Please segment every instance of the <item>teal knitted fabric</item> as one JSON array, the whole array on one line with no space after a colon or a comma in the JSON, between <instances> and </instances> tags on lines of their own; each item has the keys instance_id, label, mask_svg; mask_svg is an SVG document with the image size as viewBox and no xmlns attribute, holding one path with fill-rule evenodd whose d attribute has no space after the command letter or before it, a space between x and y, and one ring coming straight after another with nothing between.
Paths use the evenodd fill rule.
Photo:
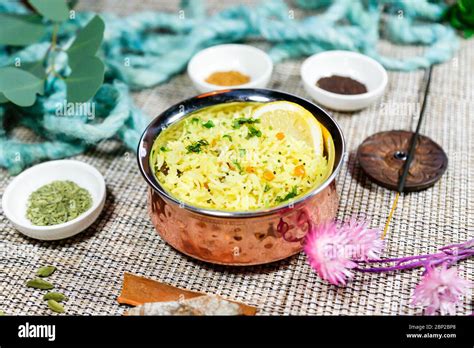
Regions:
<instances>
[{"instance_id":1,"label":"teal knitted fabric","mask_svg":"<svg viewBox=\"0 0 474 348\"><path fill-rule=\"evenodd\" d=\"M0 121L4 126L0 131L0 166L5 167L13 174L38 161L61 158L78 154L100 141L114 137L120 139L128 148L136 149L139 137L149 120L133 103L128 89L140 90L165 82L185 69L188 61L196 52L211 45L257 38L264 39L272 44L269 54L275 62L305 56L326 50L338 49L357 51L373 57L389 69L411 71L446 61L454 55L459 43L454 31L449 27L438 23L446 9L442 1L435 3L424 0L366 0L298 0L296 4L307 12L317 10L314 14L298 20L293 18L293 11L281 0L265 1L253 8L241 5L229 8L206 18L204 3L198 0L184 0L181 13L143 12L124 17L107 14L101 14L107 25L101 54L107 66L105 82L92 100L96 106L95 118L91 121L86 115L62 116L56 114L57 105L65 102L65 83L51 75L47 80L45 94L31 107L23 108L10 104L0 104ZM48 36L44 41L18 50L0 46L0 66L12 64L15 58L28 62L42 59L48 47ZM401 44L420 44L428 46L423 55L401 59L379 55L376 45L380 38ZM79 28L84 26L94 14L81 12L60 27L59 45L67 44ZM37 144L25 144L9 137L9 130L17 125L29 127L45 140ZM0 12L22 13L26 10L17 2L0 2ZM66 57L58 56L56 70L68 74Z\"/></svg>"}]
</instances>

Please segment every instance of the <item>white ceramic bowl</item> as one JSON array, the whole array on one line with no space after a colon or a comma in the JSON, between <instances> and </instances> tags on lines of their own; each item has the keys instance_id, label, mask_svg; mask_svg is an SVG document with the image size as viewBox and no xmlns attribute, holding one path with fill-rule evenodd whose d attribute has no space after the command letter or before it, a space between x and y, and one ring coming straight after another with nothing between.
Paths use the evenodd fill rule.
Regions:
<instances>
[{"instance_id":1,"label":"white ceramic bowl","mask_svg":"<svg viewBox=\"0 0 474 348\"><path fill-rule=\"evenodd\" d=\"M2 206L5 216L10 220L17 230L29 237L42 240L56 240L66 238L74 235L84 230L92 224L98 217L104 206L106 193L105 182L103 177L97 169L83 162L72 160L55 160L36 165L26 170L13 179L4 192L2 199ZM76 218L65 223L49 226L36 226L32 224L26 216L27 202L30 194L42 186L56 180L69 180L88 190L92 197L92 207L88 210Z\"/></svg>"},{"instance_id":2,"label":"white ceramic bowl","mask_svg":"<svg viewBox=\"0 0 474 348\"><path fill-rule=\"evenodd\" d=\"M273 63L268 55L263 51L253 46L238 44L224 44L210 47L199 52L189 61L187 70L189 76L197 90L202 93L218 90L233 88L265 88L270 80L273 69ZM230 86L219 86L205 82L206 78L213 73L219 71L232 71L230 70L238 71L250 77L250 82L245 84Z\"/></svg>"},{"instance_id":3,"label":"white ceramic bowl","mask_svg":"<svg viewBox=\"0 0 474 348\"><path fill-rule=\"evenodd\" d=\"M334 110L345 111L354 111L362 109L368 106L380 98L383 94L387 85L388 79L386 71L380 63L365 55L355 52L334 50L336 51L327 51L313 55L305 60L301 68L301 76L305 89L310 96L318 103ZM316 86L316 82L323 77L328 77L332 75L339 75L352 78L364 84L369 92L356 95L346 95L329 92Z\"/></svg>"}]
</instances>

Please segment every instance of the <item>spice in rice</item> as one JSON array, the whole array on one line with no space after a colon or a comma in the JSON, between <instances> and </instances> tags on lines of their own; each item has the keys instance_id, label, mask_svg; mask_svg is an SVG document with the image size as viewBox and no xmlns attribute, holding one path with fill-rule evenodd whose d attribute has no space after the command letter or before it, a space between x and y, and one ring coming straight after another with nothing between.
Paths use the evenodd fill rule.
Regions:
<instances>
[{"instance_id":1,"label":"spice in rice","mask_svg":"<svg viewBox=\"0 0 474 348\"><path fill-rule=\"evenodd\" d=\"M89 192L72 181L54 181L41 187L32 193L28 200L27 217L33 225L40 226L49 226L67 222L79 216L89 209L92 205L92 199Z\"/></svg>"}]
</instances>

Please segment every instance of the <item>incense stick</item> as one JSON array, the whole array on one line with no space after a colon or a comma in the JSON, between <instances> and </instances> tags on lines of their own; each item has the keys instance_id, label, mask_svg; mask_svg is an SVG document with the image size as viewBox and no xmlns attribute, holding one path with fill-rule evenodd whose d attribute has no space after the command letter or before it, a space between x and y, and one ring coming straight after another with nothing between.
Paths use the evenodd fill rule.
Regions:
<instances>
[{"instance_id":1,"label":"incense stick","mask_svg":"<svg viewBox=\"0 0 474 348\"><path fill-rule=\"evenodd\" d=\"M415 152L420 130L421 126L423 120L426 107L429 90L431 82L432 72L432 67L431 65L427 72L427 79L425 91L421 109L420 114L415 132L412 137L411 140L408 156L405 162L402 174L399 178L398 187L397 192L402 193L404 189L406 180Z\"/></svg>"},{"instance_id":2,"label":"incense stick","mask_svg":"<svg viewBox=\"0 0 474 348\"><path fill-rule=\"evenodd\" d=\"M388 231L389 225L393 216L395 210L397 206L398 201L400 194L400 192L397 192L393 203L388 217L384 228L383 233L381 238L383 239L385 238Z\"/></svg>"},{"instance_id":3,"label":"incense stick","mask_svg":"<svg viewBox=\"0 0 474 348\"><path fill-rule=\"evenodd\" d=\"M408 175L412 160L413 160L418 140L422 122L424 117L431 81L433 66L430 66L428 70L425 71L425 75L426 85L419 118L415 132L411 138L409 150L407 158L404 164L402 173L399 177L398 181L397 192L384 228L382 239L384 239L388 231L390 222L397 206L398 201L399 197L403 192L405 187L406 180Z\"/></svg>"}]
</instances>

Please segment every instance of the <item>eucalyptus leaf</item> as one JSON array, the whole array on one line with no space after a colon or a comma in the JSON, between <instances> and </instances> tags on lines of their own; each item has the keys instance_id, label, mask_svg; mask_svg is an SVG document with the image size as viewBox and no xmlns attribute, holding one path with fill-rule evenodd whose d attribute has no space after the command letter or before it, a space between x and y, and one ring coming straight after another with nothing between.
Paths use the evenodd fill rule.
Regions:
<instances>
[{"instance_id":1,"label":"eucalyptus leaf","mask_svg":"<svg viewBox=\"0 0 474 348\"><path fill-rule=\"evenodd\" d=\"M68 1L68 5L70 9L71 9L75 8L78 2L78 0L68 0L67 3Z\"/></svg>"},{"instance_id":2,"label":"eucalyptus leaf","mask_svg":"<svg viewBox=\"0 0 474 348\"><path fill-rule=\"evenodd\" d=\"M20 106L29 106L33 105L36 99L36 93L42 94L44 91L44 81L27 71L13 67L4 67L0 69L0 92L10 101Z\"/></svg>"},{"instance_id":3,"label":"eucalyptus leaf","mask_svg":"<svg viewBox=\"0 0 474 348\"><path fill-rule=\"evenodd\" d=\"M46 30L46 26L42 24L41 16L37 15L24 15L0 13L0 21L1 25L0 36L0 45L25 46L36 42L45 35Z\"/></svg>"},{"instance_id":4,"label":"eucalyptus leaf","mask_svg":"<svg viewBox=\"0 0 474 348\"><path fill-rule=\"evenodd\" d=\"M85 102L92 98L103 83L105 67L102 61L97 57L93 56L84 58L79 65L75 66L70 76L65 80L67 88L67 98L68 102L79 103Z\"/></svg>"},{"instance_id":5,"label":"eucalyptus leaf","mask_svg":"<svg viewBox=\"0 0 474 348\"><path fill-rule=\"evenodd\" d=\"M105 26L104 21L97 15L91 19L87 25L79 32L74 41L67 51L69 61L69 65L72 69L80 62L86 57L94 56L102 43Z\"/></svg>"},{"instance_id":6,"label":"eucalyptus leaf","mask_svg":"<svg viewBox=\"0 0 474 348\"><path fill-rule=\"evenodd\" d=\"M32 74L41 80L45 80L46 78L46 74L43 60L38 61L22 63L21 65L17 66L10 66L11 68L15 68L23 70L28 72ZM1 92L0 94L0 103L7 102L8 102L8 100ZM44 92L43 87L42 90L37 92L42 95Z\"/></svg>"},{"instance_id":7,"label":"eucalyptus leaf","mask_svg":"<svg viewBox=\"0 0 474 348\"><path fill-rule=\"evenodd\" d=\"M9 101L2 92L1 94L0 92L0 104L4 103L9 102Z\"/></svg>"},{"instance_id":8,"label":"eucalyptus leaf","mask_svg":"<svg viewBox=\"0 0 474 348\"><path fill-rule=\"evenodd\" d=\"M44 17L53 21L59 22L67 20L69 15L69 8L66 0L28 0L28 1L34 9Z\"/></svg>"},{"instance_id":9,"label":"eucalyptus leaf","mask_svg":"<svg viewBox=\"0 0 474 348\"><path fill-rule=\"evenodd\" d=\"M21 69L27 71L34 75L40 79L44 80L46 78L46 74L43 60L38 60L38 61L23 63L18 67Z\"/></svg>"}]
</instances>

